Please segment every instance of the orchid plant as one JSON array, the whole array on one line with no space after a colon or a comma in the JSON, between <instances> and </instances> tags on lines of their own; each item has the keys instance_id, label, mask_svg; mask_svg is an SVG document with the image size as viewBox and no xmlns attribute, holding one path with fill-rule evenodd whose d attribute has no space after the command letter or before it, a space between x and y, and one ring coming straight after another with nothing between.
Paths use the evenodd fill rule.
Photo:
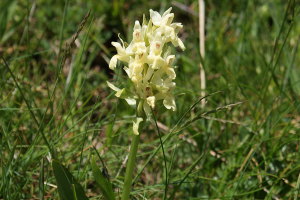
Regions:
<instances>
[{"instance_id":1,"label":"orchid plant","mask_svg":"<svg viewBox=\"0 0 300 200\"><path fill-rule=\"evenodd\" d=\"M174 70L174 65L175 55L171 55L171 49L170 44L183 50L185 49L183 42L178 36L179 31L183 27L181 23L172 23L174 16L170 8L161 15L157 11L150 10L150 19L148 23L144 16L142 25L136 20L133 30L133 39L128 45L120 38L121 43L115 42L111 43L117 49L117 54L112 57L109 64L110 69L115 70L119 61L123 63L125 71L132 83L132 88L120 88L107 81L108 86L116 92L115 96L126 100L129 105L136 106L137 110L137 116L133 124L133 129L134 137L132 142L126 170L124 186L122 197L123 200L128 199L131 186L133 169L138 145L139 141L140 123L146 120L151 120L152 112L151 110L155 108L156 103L161 100L165 108L175 111L176 107L173 92L175 85L174 79L176 78L176 74Z\"/></svg>"}]
</instances>

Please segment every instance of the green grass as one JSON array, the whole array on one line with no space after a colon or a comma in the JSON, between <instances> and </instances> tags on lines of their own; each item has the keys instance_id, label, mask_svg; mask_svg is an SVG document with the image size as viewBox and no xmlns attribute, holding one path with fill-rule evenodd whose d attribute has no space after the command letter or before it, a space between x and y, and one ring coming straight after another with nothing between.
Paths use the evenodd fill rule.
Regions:
<instances>
[{"instance_id":1,"label":"green grass","mask_svg":"<svg viewBox=\"0 0 300 200\"><path fill-rule=\"evenodd\" d=\"M97 1L61 1L47 0L29 1L5 0L0 2L0 145L0 199L14 200L25 199L60 199L51 162L54 158L65 166L82 186L85 193L90 199L104 199L92 172L91 160L94 155L99 168L106 168L116 196L121 196L125 170L124 162L128 154L135 111L122 100L117 99L105 83L109 80L125 85L127 80L121 68L115 73L108 69L108 61L115 52L110 43L117 40L118 32L127 42L131 37L130 32L136 19L141 20L144 12L148 18L150 9L163 11L172 5L176 21L183 23L184 29L180 35L186 46L186 51L182 52L178 50L176 88L177 112L167 111L161 104L153 112L157 121L158 131L155 123L148 123L141 137L131 199L163 199L165 193L166 199L300 199L300 50L300 4L298 0L206 1L206 49L203 63L207 78L207 103L203 109L197 102L200 97L199 63L198 10L197 0L161 1L124 1L120 0L110 1L103 0ZM223 106L243 102L234 106ZM161 147L163 142L164 155Z\"/></svg>"}]
</instances>

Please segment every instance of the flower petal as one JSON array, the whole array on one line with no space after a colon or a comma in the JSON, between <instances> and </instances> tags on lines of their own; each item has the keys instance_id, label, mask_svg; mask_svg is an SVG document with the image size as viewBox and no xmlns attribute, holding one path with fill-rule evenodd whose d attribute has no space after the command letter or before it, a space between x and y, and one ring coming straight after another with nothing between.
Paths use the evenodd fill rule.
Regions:
<instances>
[{"instance_id":1,"label":"flower petal","mask_svg":"<svg viewBox=\"0 0 300 200\"><path fill-rule=\"evenodd\" d=\"M150 11L150 18L152 19L152 23L156 26L160 26L162 19L161 15L156 11L153 11L151 8Z\"/></svg>"},{"instance_id":2,"label":"flower petal","mask_svg":"<svg viewBox=\"0 0 300 200\"><path fill-rule=\"evenodd\" d=\"M176 74L173 68L169 67L166 69L166 72L169 77L169 79L173 79L172 80L176 78Z\"/></svg>"},{"instance_id":3,"label":"flower petal","mask_svg":"<svg viewBox=\"0 0 300 200\"><path fill-rule=\"evenodd\" d=\"M119 55L126 54L125 50L121 45L120 43L116 42L112 42L111 44L116 48L117 52Z\"/></svg>"},{"instance_id":4,"label":"flower petal","mask_svg":"<svg viewBox=\"0 0 300 200\"><path fill-rule=\"evenodd\" d=\"M107 85L113 90L117 92L121 90L121 89L117 87L108 81L106 81Z\"/></svg>"},{"instance_id":5,"label":"flower petal","mask_svg":"<svg viewBox=\"0 0 300 200\"><path fill-rule=\"evenodd\" d=\"M154 108L155 106L155 96L151 96L146 99L148 104L151 108Z\"/></svg>"},{"instance_id":6,"label":"flower petal","mask_svg":"<svg viewBox=\"0 0 300 200\"><path fill-rule=\"evenodd\" d=\"M175 59L175 55L170 55L166 58L167 61L167 63L170 67L172 65Z\"/></svg>"},{"instance_id":7,"label":"flower petal","mask_svg":"<svg viewBox=\"0 0 300 200\"><path fill-rule=\"evenodd\" d=\"M136 20L135 22L133 34L133 41L142 41L142 31L141 26L139 22L139 21Z\"/></svg>"},{"instance_id":8,"label":"flower petal","mask_svg":"<svg viewBox=\"0 0 300 200\"><path fill-rule=\"evenodd\" d=\"M170 8L163 13L163 16L165 16L171 12L172 8L171 6Z\"/></svg>"},{"instance_id":9,"label":"flower petal","mask_svg":"<svg viewBox=\"0 0 300 200\"><path fill-rule=\"evenodd\" d=\"M126 102L131 106L135 106L136 104L136 100L132 98L125 98Z\"/></svg>"},{"instance_id":10,"label":"flower petal","mask_svg":"<svg viewBox=\"0 0 300 200\"><path fill-rule=\"evenodd\" d=\"M176 106L174 98L171 96L167 96L169 97L166 97L163 101L164 106L168 109L172 109L174 112L176 110Z\"/></svg>"},{"instance_id":11,"label":"flower petal","mask_svg":"<svg viewBox=\"0 0 300 200\"><path fill-rule=\"evenodd\" d=\"M139 117L135 119L137 120L135 121L133 121L133 132L135 135L139 135L139 125L143 120L144 119Z\"/></svg>"},{"instance_id":12,"label":"flower petal","mask_svg":"<svg viewBox=\"0 0 300 200\"><path fill-rule=\"evenodd\" d=\"M185 49L185 47L181 39L179 37L178 39L178 44L180 48L184 51Z\"/></svg>"},{"instance_id":13,"label":"flower petal","mask_svg":"<svg viewBox=\"0 0 300 200\"><path fill-rule=\"evenodd\" d=\"M118 59L118 55L114 55L111 59L109 64L109 68L112 70L114 70L116 67Z\"/></svg>"}]
</instances>

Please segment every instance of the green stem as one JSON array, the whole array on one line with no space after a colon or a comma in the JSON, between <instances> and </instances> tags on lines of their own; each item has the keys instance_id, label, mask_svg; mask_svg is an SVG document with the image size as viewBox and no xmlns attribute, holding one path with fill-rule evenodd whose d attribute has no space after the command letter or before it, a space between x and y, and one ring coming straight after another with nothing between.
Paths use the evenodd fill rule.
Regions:
<instances>
[{"instance_id":1,"label":"green stem","mask_svg":"<svg viewBox=\"0 0 300 200\"><path fill-rule=\"evenodd\" d=\"M132 177L135 164L137 151L140 138L140 135L134 135L133 138L130 149L130 152L126 168L124 185L123 187L122 200L128 200L129 198L130 193L132 184Z\"/></svg>"},{"instance_id":2,"label":"green stem","mask_svg":"<svg viewBox=\"0 0 300 200\"><path fill-rule=\"evenodd\" d=\"M122 194L122 200L128 200L129 198L130 193L132 185L132 178L134 167L135 167L136 159L137 152L140 139L140 135L133 135L132 143L131 144L130 151L126 167L125 177L123 189ZM137 117L142 117L143 115L143 108L142 110L143 101L140 101L137 107ZM142 121L139 126L139 134L142 129L144 123Z\"/></svg>"}]
</instances>

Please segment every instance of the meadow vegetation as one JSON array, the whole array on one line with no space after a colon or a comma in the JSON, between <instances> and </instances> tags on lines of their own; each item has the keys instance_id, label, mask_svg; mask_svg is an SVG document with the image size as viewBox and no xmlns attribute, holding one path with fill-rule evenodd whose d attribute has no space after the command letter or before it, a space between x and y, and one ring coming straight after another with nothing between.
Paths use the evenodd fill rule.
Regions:
<instances>
[{"instance_id":1,"label":"meadow vegetation","mask_svg":"<svg viewBox=\"0 0 300 200\"><path fill-rule=\"evenodd\" d=\"M130 41L135 20L142 21L143 13L149 20L149 8L162 12L172 6L175 14L174 22L182 22L183 28L179 35L185 46L186 51L171 50L176 53L176 88L174 92L177 109L174 113L158 103L153 112L156 123L147 122L141 136L137 157L131 199L300 199L300 50L300 2L296 0L206 0L205 57L200 57L198 25L198 0L159 1L89 0L60 1L50 0L5 0L0 3L0 199L12 200L27 199L59 199L59 190L64 190L64 184L58 184L59 178L69 178L78 194L78 200L86 198L93 199L105 199L99 177L111 183L116 199L121 196L127 159L132 136L132 123L136 112L124 100L116 98L113 91L106 85L107 80L126 87L130 82L120 66L114 72L108 68L109 59L117 52L110 42L119 41L118 34L125 41ZM201 97L199 66L202 62L206 75L206 98ZM200 100L207 101L203 107Z\"/></svg>"}]
</instances>

